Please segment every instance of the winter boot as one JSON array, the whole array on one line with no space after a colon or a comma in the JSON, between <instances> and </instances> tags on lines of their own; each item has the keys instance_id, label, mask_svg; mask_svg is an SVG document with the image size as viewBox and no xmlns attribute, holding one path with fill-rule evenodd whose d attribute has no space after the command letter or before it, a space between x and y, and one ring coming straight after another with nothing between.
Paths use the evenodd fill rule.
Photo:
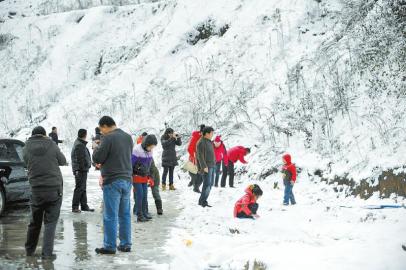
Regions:
<instances>
[{"instance_id":1,"label":"winter boot","mask_svg":"<svg viewBox=\"0 0 406 270\"><path fill-rule=\"evenodd\" d=\"M145 222L150 221L142 215L138 215L137 218L137 222Z\"/></svg>"},{"instance_id":2,"label":"winter boot","mask_svg":"<svg viewBox=\"0 0 406 270\"><path fill-rule=\"evenodd\" d=\"M166 184L162 184L162 191L166 191Z\"/></svg>"},{"instance_id":3,"label":"winter boot","mask_svg":"<svg viewBox=\"0 0 406 270\"><path fill-rule=\"evenodd\" d=\"M145 217L147 220L151 220L152 218L152 217L148 212L146 215L145 213Z\"/></svg>"},{"instance_id":4,"label":"winter boot","mask_svg":"<svg viewBox=\"0 0 406 270\"><path fill-rule=\"evenodd\" d=\"M157 214L160 215L164 214L163 213L162 202L161 200L156 200L155 202L157 210Z\"/></svg>"},{"instance_id":5,"label":"winter boot","mask_svg":"<svg viewBox=\"0 0 406 270\"><path fill-rule=\"evenodd\" d=\"M176 189L172 183L169 187L169 190L173 191L176 190Z\"/></svg>"}]
</instances>

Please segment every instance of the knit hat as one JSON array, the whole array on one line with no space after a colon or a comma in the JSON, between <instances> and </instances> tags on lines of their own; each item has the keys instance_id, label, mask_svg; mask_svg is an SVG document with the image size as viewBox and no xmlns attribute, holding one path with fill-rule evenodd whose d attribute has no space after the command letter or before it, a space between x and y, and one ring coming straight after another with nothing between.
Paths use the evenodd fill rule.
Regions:
<instances>
[{"instance_id":1,"label":"knit hat","mask_svg":"<svg viewBox=\"0 0 406 270\"><path fill-rule=\"evenodd\" d=\"M156 136L151 134L148 134L148 135L144 137L142 142L142 146L145 150L148 146L154 145L157 145L158 143Z\"/></svg>"},{"instance_id":2,"label":"knit hat","mask_svg":"<svg viewBox=\"0 0 406 270\"><path fill-rule=\"evenodd\" d=\"M46 135L46 131L42 126L39 126L35 127L32 131L32 136L39 135L47 136Z\"/></svg>"},{"instance_id":3,"label":"knit hat","mask_svg":"<svg viewBox=\"0 0 406 270\"><path fill-rule=\"evenodd\" d=\"M214 142L218 142L216 143L221 142L221 135L217 135L214 140Z\"/></svg>"}]
</instances>

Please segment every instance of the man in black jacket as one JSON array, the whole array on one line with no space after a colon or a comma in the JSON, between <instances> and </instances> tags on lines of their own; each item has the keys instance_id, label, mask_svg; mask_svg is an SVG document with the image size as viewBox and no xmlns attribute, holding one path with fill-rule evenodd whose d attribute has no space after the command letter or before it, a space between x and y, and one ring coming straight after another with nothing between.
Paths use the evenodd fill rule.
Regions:
<instances>
[{"instance_id":1,"label":"man in black jacket","mask_svg":"<svg viewBox=\"0 0 406 270\"><path fill-rule=\"evenodd\" d=\"M49 136L56 144L57 146L59 143L63 143L63 141L61 140L59 140L58 136L57 129L56 127L52 127L52 130L50 134L49 132Z\"/></svg>"},{"instance_id":2,"label":"man in black jacket","mask_svg":"<svg viewBox=\"0 0 406 270\"><path fill-rule=\"evenodd\" d=\"M80 129L78 132L78 137L74 143L73 148L71 154L72 170L75 177L75 188L72 203L72 212L76 213L80 213L79 207L79 203L82 211L88 211L92 212L95 210L88 207L87 200L86 188L87 176L88 172L91 167L91 159L89 151L86 146L87 144L86 138L87 136L87 131L84 129Z\"/></svg>"},{"instance_id":3,"label":"man in black jacket","mask_svg":"<svg viewBox=\"0 0 406 270\"><path fill-rule=\"evenodd\" d=\"M61 208L63 187L63 178L59 166L66 165L66 161L65 157L55 143L46 137L46 132L43 127L39 126L32 130L32 136L27 141L23 151L23 157L28 169L28 177L30 184L32 193L31 200L31 219L27 233L27 240L25 246L27 256L33 256L36 249L41 229L42 223L44 223L44 227L42 251L42 255L44 259L53 259L56 257L53 253L55 231Z\"/></svg>"}]
</instances>

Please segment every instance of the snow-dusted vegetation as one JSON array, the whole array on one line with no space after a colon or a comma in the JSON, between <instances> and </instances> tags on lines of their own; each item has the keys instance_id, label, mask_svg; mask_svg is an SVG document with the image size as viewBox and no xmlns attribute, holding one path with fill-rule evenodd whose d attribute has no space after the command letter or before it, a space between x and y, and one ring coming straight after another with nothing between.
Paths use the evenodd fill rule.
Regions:
<instances>
[{"instance_id":1,"label":"snow-dusted vegetation","mask_svg":"<svg viewBox=\"0 0 406 270\"><path fill-rule=\"evenodd\" d=\"M75 138L78 127L93 130L102 115L112 115L121 127L135 135L145 130L152 133L161 134L166 124L179 131L185 138L202 123L213 125L228 146L239 144L253 147L248 165L237 167L241 187L250 181L257 181L268 188L280 180L281 153L291 152L299 169L299 178L310 190L299 193L306 197L306 211L311 211L313 203L320 206L317 211L321 216L325 207L314 197L319 191L321 200L328 197L328 207L346 201L346 196L355 195L376 200L381 196L400 203L406 195L406 38L406 5L404 0L182 0L154 1L130 0L2 0L0 4L0 135L25 139L33 126L40 124L46 127L57 126L61 137L70 145ZM207 269L211 262L216 267L239 269L248 261L253 265L253 253L237 260L231 251L212 250L228 258L203 254L194 261L175 257L174 266L189 265L190 269ZM290 249L300 252L297 239L312 247L301 258L305 260L320 245L333 252L335 239L328 238L329 231L307 234L305 241L298 232L287 239L295 244L283 246L285 252ZM214 212L227 226L217 229L211 226L207 233L219 233L227 249L242 243L254 244L254 240L231 238L225 230L238 226L220 218L228 210ZM328 212L328 222L316 221L319 226L330 226L338 216L345 217L335 229L345 228L348 233L352 217L361 218L353 210L344 211L338 207ZM178 224L183 231L172 231L174 239L196 236L196 228L181 219L190 215L202 223L209 222L206 217L196 216L187 208ZM360 228L350 234L336 232L335 238L360 241L357 247L364 251L371 240ZM213 242L184 251L178 242L170 242L167 247L199 257L199 248L213 248ZM331 267L335 269L374 269L374 264L363 265L355 259L349 267ZM393 232L400 232L399 220L392 216L387 220L379 216L380 226L395 223ZM325 252L327 263L318 269L327 269L344 259L342 255L333 259ZM284 212L267 209L272 214L264 219L271 224L272 218L288 220ZM259 254L260 261L272 266L275 260L266 252ZM270 242L277 245L281 239L269 237L258 245L264 250ZM394 269L400 269L404 260L393 250ZM224 206L230 207L238 195L228 194ZM337 246L341 255L349 250L352 242ZM376 258L376 269L384 269L385 263ZM264 220L257 229L264 233L268 227ZM284 261L277 261L278 269L288 269ZM304 223L304 213L298 213L297 222ZM324 193L331 189L337 190L337 198L330 200L336 193ZM274 204L280 200L268 197L267 203ZM241 224L243 232L249 230L248 224ZM277 231L275 224L270 227L282 235L288 231ZM372 257L380 257L378 250L373 250ZM187 204L195 199L188 193ZM324 181L336 184L324 187ZM315 189L314 185L323 185L323 189ZM307 268L316 269L312 262ZM274 245L272 252L278 252Z\"/></svg>"}]
</instances>

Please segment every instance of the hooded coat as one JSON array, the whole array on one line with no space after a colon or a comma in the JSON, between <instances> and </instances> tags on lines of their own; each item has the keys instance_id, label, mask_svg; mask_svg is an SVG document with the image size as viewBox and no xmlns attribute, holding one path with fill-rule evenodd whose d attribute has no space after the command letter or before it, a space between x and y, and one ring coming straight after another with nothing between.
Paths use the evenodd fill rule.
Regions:
<instances>
[{"instance_id":1,"label":"hooded coat","mask_svg":"<svg viewBox=\"0 0 406 270\"><path fill-rule=\"evenodd\" d=\"M286 163L282 168L282 172L284 176L283 178L284 182L289 181L297 182L296 181L297 175L296 166L291 161L291 155L289 154L285 154L283 157L283 158L286 162Z\"/></svg>"},{"instance_id":2,"label":"hooded coat","mask_svg":"<svg viewBox=\"0 0 406 270\"><path fill-rule=\"evenodd\" d=\"M196 164L196 148L197 144L201 137L201 133L198 131L193 131L192 134L190 141L188 146L189 160L195 164Z\"/></svg>"},{"instance_id":3,"label":"hooded coat","mask_svg":"<svg viewBox=\"0 0 406 270\"><path fill-rule=\"evenodd\" d=\"M23 152L23 158L28 170L28 177L32 190L48 191L53 190L62 191L63 181L62 175L59 166L66 165L66 159L58 147L50 138L40 135L34 135L27 140Z\"/></svg>"},{"instance_id":4,"label":"hooded coat","mask_svg":"<svg viewBox=\"0 0 406 270\"><path fill-rule=\"evenodd\" d=\"M234 217L237 217L237 214L241 212L243 212L249 216L253 215L252 214L251 209L250 211L249 205L256 203L256 199L252 191L252 187L250 185L245 191L246 194L242 197L235 203L234 212Z\"/></svg>"}]
</instances>

